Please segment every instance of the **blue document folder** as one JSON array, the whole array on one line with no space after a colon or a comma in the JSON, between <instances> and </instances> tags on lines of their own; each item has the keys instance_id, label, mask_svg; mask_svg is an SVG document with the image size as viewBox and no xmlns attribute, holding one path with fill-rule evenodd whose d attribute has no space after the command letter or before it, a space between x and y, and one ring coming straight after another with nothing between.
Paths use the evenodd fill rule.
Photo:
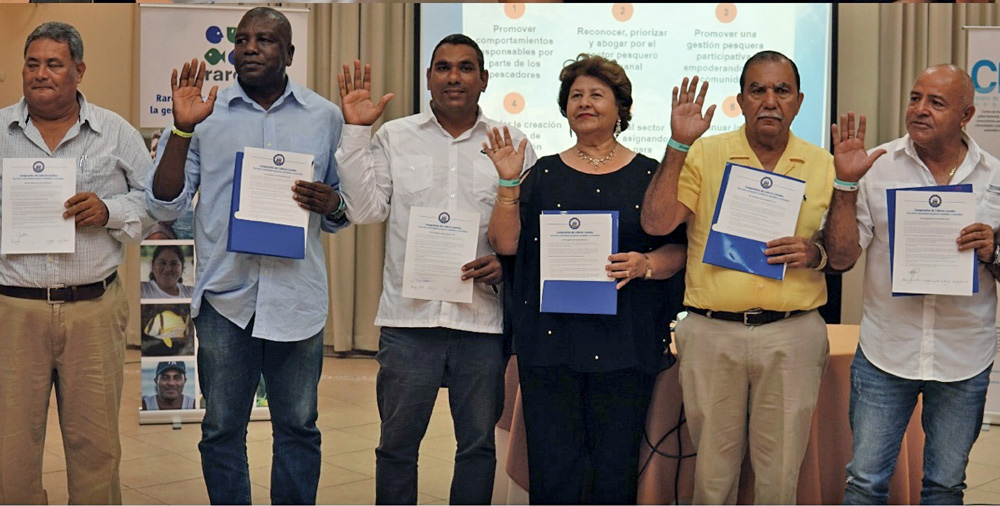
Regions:
<instances>
[{"instance_id":1,"label":"blue document folder","mask_svg":"<svg viewBox=\"0 0 1000 506\"><path fill-rule=\"evenodd\" d=\"M551 280L543 280L543 285L540 311L546 313L592 314L604 315L617 315L617 280L599 281ZM619 211L543 211L543 214L610 214L612 223L612 253L618 253L619 221Z\"/></svg>"},{"instance_id":2,"label":"blue document folder","mask_svg":"<svg viewBox=\"0 0 1000 506\"><path fill-rule=\"evenodd\" d=\"M234 252L274 256L297 259L303 259L305 255L305 229L301 227L237 219L235 215L240 207L240 194L243 153L237 152L235 167L229 223L227 251Z\"/></svg>"},{"instance_id":3,"label":"blue document folder","mask_svg":"<svg viewBox=\"0 0 1000 506\"><path fill-rule=\"evenodd\" d=\"M719 194L712 221L712 230L710 230L702 260L705 263L725 268L737 270L778 280L783 280L785 268L784 264L767 264L767 257L764 253L767 243L713 230L718 221L732 167L737 164L727 163L723 177ZM782 178L799 181L795 178L740 165L742 167L761 172L769 177Z\"/></svg>"},{"instance_id":4,"label":"blue document folder","mask_svg":"<svg viewBox=\"0 0 1000 506\"><path fill-rule=\"evenodd\" d=\"M889 274L891 283L893 272L895 220L895 214L896 192L900 190L908 191L947 192L961 192L970 193L974 190L971 184L961 184L957 185L953 185L886 189L887 197L888 225L889 243L890 269ZM976 262L974 257L972 266L973 270L973 293L978 293L979 285L977 267ZM920 294L892 292L893 297L922 295Z\"/></svg>"}]
</instances>

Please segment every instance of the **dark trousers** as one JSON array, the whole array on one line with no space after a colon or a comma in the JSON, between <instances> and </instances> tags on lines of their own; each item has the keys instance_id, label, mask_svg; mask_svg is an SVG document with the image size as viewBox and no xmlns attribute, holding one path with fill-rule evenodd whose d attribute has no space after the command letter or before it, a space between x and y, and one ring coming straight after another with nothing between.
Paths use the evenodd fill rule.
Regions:
<instances>
[{"instance_id":1,"label":"dark trousers","mask_svg":"<svg viewBox=\"0 0 1000 506\"><path fill-rule=\"evenodd\" d=\"M520 365L519 372L528 450L530 503L535 504L635 504L637 495L639 449L655 377L633 369L599 373L580 373L563 366L537 367Z\"/></svg>"},{"instance_id":2,"label":"dark trousers","mask_svg":"<svg viewBox=\"0 0 1000 506\"><path fill-rule=\"evenodd\" d=\"M443 328L402 328L382 327L377 358L380 365L376 385L377 399L381 422L380 444L376 449L376 504L417 504L417 469L418 449L426 431L439 390L443 385L447 386L457 445L450 497L450 504L487 504L491 502L496 463L494 428L503 410L503 379L505 367L502 335L468 332Z\"/></svg>"},{"instance_id":3,"label":"dark trousers","mask_svg":"<svg viewBox=\"0 0 1000 506\"><path fill-rule=\"evenodd\" d=\"M199 316L195 320L198 336L198 377L206 402L206 412L202 424L203 437L199 445L206 486L211 504L251 504L251 488L246 448L247 429L259 380L262 374L266 382L273 434L273 449L270 497L272 504L315 504L321 465L321 433L317 426L317 391L323 360L323 332L297 342L275 342L252 337L252 322L244 330L217 312L208 301L203 299Z\"/></svg>"}]
</instances>

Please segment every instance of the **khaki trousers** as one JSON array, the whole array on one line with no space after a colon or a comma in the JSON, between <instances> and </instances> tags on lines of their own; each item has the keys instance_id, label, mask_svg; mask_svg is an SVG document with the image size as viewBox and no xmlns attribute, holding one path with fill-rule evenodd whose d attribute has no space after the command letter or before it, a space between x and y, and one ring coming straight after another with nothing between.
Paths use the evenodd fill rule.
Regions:
<instances>
[{"instance_id":1,"label":"khaki trousers","mask_svg":"<svg viewBox=\"0 0 1000 506\"><path fill-rule=\"evenodd\" d=\"M746 326L741 323L715 320L691 313L676 326L676 337L684 405L691 436L697 452L693 503L698 504L735 504L742 462L749 442L750 461L756 477L754 495L756 504L794 504L800 467L803 461L820 382L829 358L829 347L825 324L816 310L762 326Z\"/></svg>"},{"instance_id":2,"label":"khaki trousers","mask_svg":"<svg viewBox=\"0 0 1000 506\"><path fill-rule=\"evenodd\" d=\"M37 504L46 502L42 487L42 464L49 399L54 383L65 453L70 504L122 504L119 471L121 455L118 424L122 389L128 307L119 277L98 299L57 304L0 295L0 449L0 504Z\"/></svg>"}]
</instances>

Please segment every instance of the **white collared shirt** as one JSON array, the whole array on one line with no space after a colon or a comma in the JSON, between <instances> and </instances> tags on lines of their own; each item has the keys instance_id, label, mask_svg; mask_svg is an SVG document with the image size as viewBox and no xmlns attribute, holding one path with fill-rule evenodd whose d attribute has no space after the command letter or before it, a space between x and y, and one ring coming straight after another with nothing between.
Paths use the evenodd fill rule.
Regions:
<instances>
[{"instance_id":1,"label":"white collared shirt","mask_svg":"<svg viewBox=\"0 0 1000 506\"><path fill-rule=\"evenodd\" d=\"M930 171L917 155L913 144L908 135L878 147L888 150L861 179L857 205L860 246L867 249L863 314L860 332L860 344L868 360L880 369L902 378L950 382L968 379L985 370L995 358L997 346L996 317L997 296L994 279L982 263L977 261L979 291L970 297L934 295L891 297L892 282L890 273L886 189L938 185ZM951 184L971 184L977 198L976 221L987 224L996 229L1000 223L1000 161L981 149L971 138L965 137L969 152L951 179Z\"/></svg>"},{"instance_id":2,"label":"white collared shirt","mask_svg":"<svg viewBox=\"0 0 1000 506\"><path fill-rule=\"evenodd\" d=\"M349 220L356 224L377 223L387 220L383 288L375 325L396 327L443 327L472 332L501 333L503 329L501 297L493 288L481 283L475 283L472 303L468 304L413 299L402 297L402 282L410 207L431 207L480 213L480 234L476 258L495 253L486 237L498 183L498 175L490 159L482 152L488 129L497 128L502 132L503 125L484 117L480 112L474 127L454 138L440 125L433 113L429 111L385 123L371 138L371 126L345 125L337 155L341 188ZM537 158L529 142L524 167L531 167ZM525 136L513 127L509 127L516 146Z\"/></svg>"}]
</instances>

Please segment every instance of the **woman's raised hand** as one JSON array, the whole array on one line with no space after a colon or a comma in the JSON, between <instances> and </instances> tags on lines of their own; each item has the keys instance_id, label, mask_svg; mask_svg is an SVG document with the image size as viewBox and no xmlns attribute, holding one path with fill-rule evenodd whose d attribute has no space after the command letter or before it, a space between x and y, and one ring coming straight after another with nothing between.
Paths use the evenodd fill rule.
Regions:
<instances>
[{"instance_id":1,"label":"woman's raised hand","mask_svg":"<svg viewBox=\"0 0 1000 506\"><path fill-rule=\"evenodd\" d=\"M527 139L522 139L519 145L515 148L507 126L504 126L502 136L498 129L494 127L491 131L488 131L489 143L483 143L484 152L494 164L500 178L510 180L517 179L523 169Z\"/></svg>"}]
</instances>

